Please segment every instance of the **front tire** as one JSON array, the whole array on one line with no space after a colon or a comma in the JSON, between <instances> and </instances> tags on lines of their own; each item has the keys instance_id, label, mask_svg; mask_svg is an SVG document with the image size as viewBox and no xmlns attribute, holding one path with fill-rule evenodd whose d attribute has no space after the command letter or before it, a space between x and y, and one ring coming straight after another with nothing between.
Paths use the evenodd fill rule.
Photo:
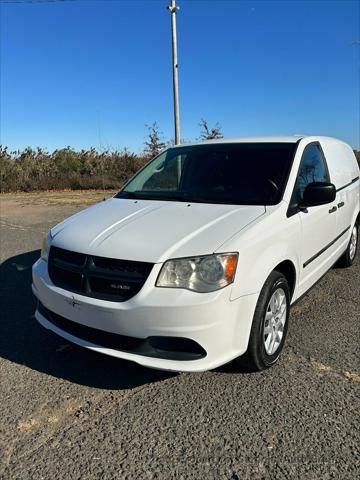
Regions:
<instances>
[{"instance_id":1,"label":"front tire","mask_svg":"<svg viewBox=\"0 0 360 480\"><path fill-rule=\"evenodd\" d=\"M260 293L254 315L247 353L238 359L238 361L252 371L260 371L268 368L275 364L279 358L284 345L287 332L290 306L290 289L287 280L281 272L273 271L266 281Z\"/></svg>"}]
</instances>

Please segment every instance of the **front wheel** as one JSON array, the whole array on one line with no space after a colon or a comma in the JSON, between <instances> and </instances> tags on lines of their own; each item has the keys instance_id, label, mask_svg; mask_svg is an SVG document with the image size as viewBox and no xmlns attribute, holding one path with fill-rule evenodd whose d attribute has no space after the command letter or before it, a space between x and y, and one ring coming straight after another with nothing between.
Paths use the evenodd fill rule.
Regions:
<instances>
[{"instance_id":1,"label":"front wheel","mask_svg":"<svg viewBox=\"0 0 360 480\"><path fill-rule=\"evenodd\" d=\"M270 367L277 362L284 345L287 332L290 306L290 292L289 285L284 275L279 272L275 271L270 274L260 293L253 320L247 353L239 358L238 362L253 371L260 371Z\"/></svg>"}]
</instances>

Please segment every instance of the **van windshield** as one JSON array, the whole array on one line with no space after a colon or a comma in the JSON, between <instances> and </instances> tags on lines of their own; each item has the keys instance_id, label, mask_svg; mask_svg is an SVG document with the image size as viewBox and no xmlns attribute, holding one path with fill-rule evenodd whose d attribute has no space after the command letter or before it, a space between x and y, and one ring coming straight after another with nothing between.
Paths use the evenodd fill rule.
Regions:
<instances>
[{"instance_id":1,"label":"van windshield","mask_svg":"<svg viewBox=\"0 0 360 480\"><path fill-rule=\"evenodd\" d=\"M160 200L247 205L273 205L279 203L283 195L296 147L296 143L219 143L169 148L144 167L115 197L120 198L134 198L154 200Z\"/></svg>"}]
</instances>

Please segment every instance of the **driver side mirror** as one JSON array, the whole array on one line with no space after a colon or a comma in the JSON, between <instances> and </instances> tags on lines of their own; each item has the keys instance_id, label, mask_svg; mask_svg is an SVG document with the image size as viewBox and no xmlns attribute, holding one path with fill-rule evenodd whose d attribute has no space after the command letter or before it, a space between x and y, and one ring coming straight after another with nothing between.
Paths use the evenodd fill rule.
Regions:
<instances>
[{"instance_id":1,"label":"driver side mirror","mask_svg":"<svg viewBox=\"0 0 360 480\"><path fill-rule=\"evenodd\" d=\"M322 182L313 182L308 184L304 191L303 196L300 207L304 208L323 205L328 204L334 201L336 197L336 187L332 183Z\"/></svg>"}]
</instances>

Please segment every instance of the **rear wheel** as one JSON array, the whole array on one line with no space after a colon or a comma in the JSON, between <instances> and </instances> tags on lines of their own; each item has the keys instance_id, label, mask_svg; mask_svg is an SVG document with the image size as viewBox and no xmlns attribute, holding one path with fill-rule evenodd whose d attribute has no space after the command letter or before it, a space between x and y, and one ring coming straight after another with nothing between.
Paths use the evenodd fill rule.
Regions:
<instances>
[{"instance_id":1,"label":"rear wheel","mask_svg":"<svg viewBox=\"0 0 360 480\"><path fill-rule=\"evenodd\" d=\"M290 306L290 291L288 283L285 277L280 272L274 271L270 275L266 281L260 293L255 312L251 330L248 348L246 354L236 360L242 365L253 371L260 371L270 367L277 362L284 345L288 327L288 322Z\"/></svg>"},{"instance_id":2,"label":"rear wheel","mask_svg":"<svg viewBox=\"0 0 360 480\"><path fill-rule=\"evenodd\" d=\"M348 245L346 250L342 256L339 260L338 264L342 267L349 267L354 263L356 256L358 245L359 229L359 225L355 224L352 230L351 237Z\"/></svg>"}]
</instances>

